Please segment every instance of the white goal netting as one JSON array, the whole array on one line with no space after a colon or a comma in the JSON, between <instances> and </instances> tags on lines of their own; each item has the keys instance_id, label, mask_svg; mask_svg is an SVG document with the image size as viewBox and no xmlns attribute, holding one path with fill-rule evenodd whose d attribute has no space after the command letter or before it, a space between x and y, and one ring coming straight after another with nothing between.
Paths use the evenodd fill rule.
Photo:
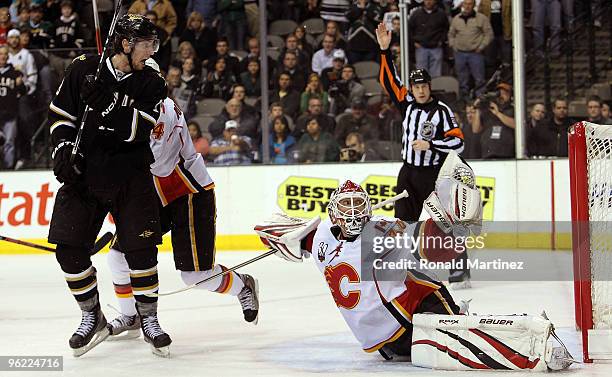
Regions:
<instances>
[{"instance_id":1,"label":"white goal netting","mask_svg":"<svg viewBox=\"0 0 612 377\"><path fill-rule=\"evenodd\" d=\"M591 123L585 123L587 154L587 169L589 197L590 245L593 323L595 329L612 329L612 125L599 125Z\"/></svg>"}]
</instances>

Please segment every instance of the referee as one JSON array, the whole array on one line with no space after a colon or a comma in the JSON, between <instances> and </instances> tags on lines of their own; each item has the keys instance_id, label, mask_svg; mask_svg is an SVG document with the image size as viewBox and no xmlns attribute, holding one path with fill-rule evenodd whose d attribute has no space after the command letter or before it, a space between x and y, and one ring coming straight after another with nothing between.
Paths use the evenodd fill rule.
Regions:
<instances>
[{"instance_id":1,"label":"referee","mask_svg":"<svg viewBox=\"0 0 612 377\"><path fill-rule=\"evenodd\" d=\"M402 114L403 118L402 153L403 165L399 173L395 191L399 193L405 190L409 193L409 197L396 201L395 206L395 217L405 221L418 221L424 202L434 189L439 170L449 152L453 150L460 154L464 149L463 134L457 123L449 106L431 95L431 77L425 69L416 69L409 74L409 88L406 88L398 78L389 48L392 33L387 31L384 24L380 23L376 31L378 43L381 50L380 82ZM451 284L469 279L469 271L451 271ZM464 252L460 258L467 258Z\"/></svg>"}]
</instances>

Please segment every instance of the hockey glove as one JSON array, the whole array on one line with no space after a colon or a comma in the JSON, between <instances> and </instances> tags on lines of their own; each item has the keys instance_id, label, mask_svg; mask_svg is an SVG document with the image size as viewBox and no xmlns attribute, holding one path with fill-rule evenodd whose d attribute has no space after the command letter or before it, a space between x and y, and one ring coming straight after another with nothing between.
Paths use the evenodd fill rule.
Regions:
<instances>
[{"instance_id":1,"label":"hockey glove","mask_svg":"<svg viewBox=\"0 0 612 377\"><path fill-rule=\"evenodd\" d=\"M283 259L293 262L302 262L304 257L309 258L309 252L301 249L301 240L305 238L308 234L316 229L321 220L318 216L308 221L301 219L290 217L284 214L274 214L271 219L266 220L263 224L254 226L255 231L259 236L263 243L276 251L275 255Z\"/></svg>"},{"instance_id":2,"label":"hockey glove","mask_svg":"<svg viewBox=\"0 0 612 377\"><path fill-rule=\"evenodd\" d=\"M87 75L84 80L81 89L81 98L88 106L98 112L104 117L108 116L110 114L117 104L118 98L118 92L112 92L100 79L96 80L93 75Z\"/></svg>"},{"instance_id":3,"label":"hockey glove","mask_svg":"<svg viewBox=\"0 0 612 377\"><path fill-rule=\"evenodd\" d=\"M70 163L70 158L74 143L71 141L66 141L64 140L59 143L52 152L53 166L54 174L59 182L64 183L74 183L81 177L84 172L85 166L84 155L79 151L76 155L73 163Z\"/></svg>"}]
</instances>

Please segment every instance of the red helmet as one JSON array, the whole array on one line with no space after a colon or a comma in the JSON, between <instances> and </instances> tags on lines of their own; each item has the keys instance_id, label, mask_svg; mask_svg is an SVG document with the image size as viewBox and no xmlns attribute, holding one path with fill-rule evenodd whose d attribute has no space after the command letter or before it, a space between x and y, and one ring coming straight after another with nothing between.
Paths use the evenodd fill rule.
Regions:
<instances>
[{"instance_id":1,"label":"red helmet","mask_svg":"<svg viewBox=\"0 0 612 377\"><path fill-rule=\"evenodd\" d=\"M350 237L359 235L372 215L372 210L369 196L361 186L349 180L347 180L332 193L327 209L331 222L342 229L344 235Z\"/></svg>"}]
</instances>

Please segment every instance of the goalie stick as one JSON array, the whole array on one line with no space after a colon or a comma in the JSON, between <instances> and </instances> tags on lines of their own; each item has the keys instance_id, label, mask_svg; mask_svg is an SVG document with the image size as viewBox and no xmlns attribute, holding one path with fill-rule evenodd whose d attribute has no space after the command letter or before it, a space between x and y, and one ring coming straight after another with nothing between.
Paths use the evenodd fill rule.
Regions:
<instances>
[{"instance_id":1,"label":"goalie stick","mask_svg":"<svg viewBox=\"0 0 612 377\"><path fill-rule=\"evenodd\" d=\"M121 10L122 4L122 0L118 0L112 22L111 23L110 29L106 39L105 45L101 55L95 75L96 80L99 78L101 69L104 63L105 58L110 45L112 45L112 40L116 24L119 18L119 14ZM86 106L80 124L74 144L71 152L70 159L70 163L73 164L77 154L78 154L78 148L80 144L82 137L86 120L90 111L89 106ZM82 173L73 165L74 170L79 174ZM95 8L95 1L94 3L94 10ZM97 13L97 10L94 11Z\"/></svg>"},{"instance_id":2,"label":"goalie stick","mask_svg":"<svg viewBox=\"0 0 612 377\"><path fill-rule=\"evenodd\" d=\"M51 247L40 245L26 241L16 239L0 235L0 241L4 241L25 246L40 250L52 252L56 252L56 249ZM113 232L106 232L95 242L94 246L90 251L89 255L93 255L97 253L102 249L112 240L113 236Z\"/></svg>"},{"instance_id":3,"label":"goalie stick","mask_svg":"<svg viewBox=\"0 0 612 377\"><path fill-rule=\"evenodd\" d=\"M265 253L241 263L226 270L213 275L207 278L200 281L177 290L163 293L150 293L145 295L149 297L159 297L172 295L192 289L199 285L224 275L274 254L277 252L272 249ZM373 206L371 210L377 210L388 204L392 203L409 195L407 191L405 190L397 195L383 201Z\"/></svg>"}]
</instances>

